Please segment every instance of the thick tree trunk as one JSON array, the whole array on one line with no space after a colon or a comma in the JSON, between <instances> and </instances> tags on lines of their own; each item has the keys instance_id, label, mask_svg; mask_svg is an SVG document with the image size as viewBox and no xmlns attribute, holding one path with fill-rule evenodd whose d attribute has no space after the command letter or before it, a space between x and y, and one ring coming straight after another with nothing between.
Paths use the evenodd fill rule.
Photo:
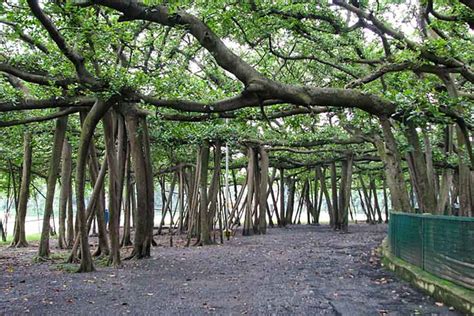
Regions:
<instances>
[{"instance_id":1,"label":"thick tree trunk","mask_svg":"<svg viewBox=\"0 0 474 316\"><path fill-rule=\"evenodd\" d=\"M25 219L27 211L27 207L29 195L29 189L31 177L32 149L31 137L31 133L27 131L24 135L24 145L22 178L21 183L19 195L15 229L11 246L14 247L27 247L28 244L26 240L25 225Z\"/></svg>"},{"instance_id":2,"label":"thick tree trunk","mask_svg":"<svg viewBox=\"0 0 474 316\"><path fill-rule=\"evenodd\" d=\"M59 226L58 245L61 250L67 247L66 236L66 222L68 202L69 203L73 202L69 200L71 184L72 166L71 146L66 138L63 143L62 153L61 176L61 185L59 207Z\"/></svg>"},{"instance_id":3,"label":"thick tree trunk","mask_svg":"<svg viewBox=\"0 0 474 316\"><path fill-rule=\"evenodd\" d=\"M349 153L347 157L342 163L342 168L341 172L342 174L341 179L339 199L339 205L338 203L339 211L339 226L338 228L345 232L349 231L348 230L348 213L352 188L352 177L353 155Z\"/></svg>"},{"instance_id":4,"label":"thick tree trunk","mask_svg":"<svg viewBox=\"0 0 474 316\"><path fill-rule=\"evenodd\" d=\"M134 223L135 229L134 248L130 257L138 259L151 256L151 246L153 237L154 215L153 176L151 165L150 156L147 125L145 119L140 119L135 109L129 109L125 114L125 120L127 129L127 133L130 141L132 162L134 170L137 194L136 198L137 202L136 214Z\"/></svg>"},{"instance_id":5,"label":"thick tree trunk","mask_svg":"<svg viewBox=\"0 0 474 316\"><path fill-rule=\"evenodd\" d=\"M249 147L248 150L248 156L247 179L247 194L245 214L244 222L243 235L246 236L251 235L253 231L252 228L253 225L252 220L252 212L253 208L252 208L254 192L255 177L254 176L255 172L254 167L255 169L255 152L253 148Z\"/></svg>"},{"instance_id":6,"label":"thick tree trunk","mask_svg":"<svg viewBox=\"0 0 474 316\"><path fill-rule=\"evenodd\" d=\"M200 173L199 190L200 199L199 206L199 210L200 238L200 245L208 245L212 243L210 236L210 224L208 206L208 176L209 154L210 149L209 144L206 140L200 149L201 163Z\"/></svg>"},{"instance_id":7,"label":"thick tree trunk","mask_svg":"<svg viewBox=\"0 0 474 316\"><path fill-rule=\"evenodd\" d=\"M387 117L379 117L379 119L382 129L385 142L385 146L382 147L383 143L377 142L377 147L380 157L384 161L388 187L390 191L391 202L393 210L400 212L412 212L412 209L410 205L408 193L403 175L404 174L401 167L401 158L395 138L392 131L390 122Z\"/></svg>"},{"instance_id":8,"label":"thick tree trunk","mask_svg":"<svg viewBox=\"0 0 474 316\"><path fill-rule=\"evenodd\" d=\"M437 215L448 215L448 209L449 195L451 189L453 185L453 171L449 168L443 168L441 178L441 183L439 188L439 192L437 206ZM449 125L445 128L444 153L444 158L446 159L452 154L453 150L453 125Z\"/></svg>"},{"instance_id":9,"label":"thick tree trunk","mask_svg":"<svg viewBox=\"0 0 474 316\"><path fill-rule=\"evenodd\" d=\"M266 218L268 193L267 195L268 187L268 177L269 159L268 154L264 148L260 146L259 150L260 156L260 186L259 215L259 234L266 234L267 223ZM271 216L270 219L271 222Z\"/></svg>"},{"instance_id":10,"label":"thick tree trunk","mask_svg":"<svg viewBox=\"0 0 474 316\"><path fill-rule=\"evenodd\" d=\"M413 181L416 185L417 195L420 209L422 213L434 213L436 210L436 200L433 183L432 179L428 176L427 167L427 163L425 160L416 128L413 122L406 122L406 132L405 134L409 144L411 145L412 150L409 154L412 163L408 165L412 168L412 174L414 177Z\"/></svg>"},{"instance_id":11,"label":"thick tree trunk","mask_svg":"<svg viewBox=\"0 0 474 316\"><path fill-rule=\"evenodd\" d=\"M108 194L109 200L108 206L109 212L109 230L110 248L109 263L116 267L121 266L119 235L119 223L120 201L119 192L122 188L120 186L119 172L118 159L115 145L116 141L114 134L114 119L112 111L108 111L104 116L102 120L103 122L107 162L109 169Z\"/></svg>"},{"instance_id":12,"label":"thick tree trunk","mask_svg":"<svg viewBox=\"0 0 474 316\"><path fill-rule=\"evenodd\" d=\"M433 162L433 155L431 142L428 134L430 133L428 131L425 127L423 130L423 140L425 151L425 156L427 173L428 181L428 187L432 188L433 189L433 193L435 197L435 201L439 193L438 182L437 180L436 182L437 177ZM431 212L436 213L436 209Z\"/></svg>"},{"instance_id":13,"label":"thick tree trunk","mask_svg":"<svg viewBox=\"0 0 474 316\"><path fill-rule=\"evenodd\" d=\"M474 155L471 142L467 128L464 122L458 122L456 123L457 152L459 159L458 165L459 175L458 185L459 203L459 215L464 216L474 216ZM451 75L449 74L445 74L443 75L439 75L445 84L449 95L455 98L459 95L455 84ZM462 107L457 109L463 114L464 110Z\"/></svg>"},{"instance_id":14,"label":"thick tree trunk","mask_svg":"<svg viewBox=\"0 0 474 316\"><path fill-rule=\"evenodd\" d=\"M214 219L216 215L218 204L218 196L220 189L221 162L222 156L221 147L221 143L218 141L216 141L214 147L214 163L213 176L211 180L211 185L210 185L208 194L209 198L209 223L211 230L213 225Z\"/></svg>"},{"instance_id":15,"label":"thick tree trunk","mask_svg":"<svg viewBox=\"0 0 474 316\"><path fill-rule=\"evenodd\" d=\"M49 246L50 224L50 220L53 210L54 195L58 174L62 149L66 131L68 118L65 116L57 119L53 142L52 153L48 173L47 188L44 213L42 230L38 253L38 256L45 258L49 257L50 251Z\"/></svg>"}]
</instances>

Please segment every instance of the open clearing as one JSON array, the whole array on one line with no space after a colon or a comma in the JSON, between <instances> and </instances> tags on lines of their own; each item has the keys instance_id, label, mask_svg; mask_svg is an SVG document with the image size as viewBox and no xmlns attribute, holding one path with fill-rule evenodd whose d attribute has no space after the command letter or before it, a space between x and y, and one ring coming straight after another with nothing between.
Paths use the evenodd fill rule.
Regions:
<instances>
[{"instance_id":1,"label":"open clearing","mask_svg":"<svg viewBox=\"0 0 474 316\"><path fill-rule=\"evenodd\" d=\"M386 225L372 225L361 224L350 226L350 234L336 233L327 226L297 226L269 229L268 234L245 237L238 235L223 245L204 247L169 247L167 236L160 237L160 247L153 247L151 259L136 261L125 261L122 270L98 266L98 272L83 274L70 273L59 269L60 263L32 263L32 258L36 251L36 247L20 250L1 248L0 253L0 314L17 314L27 312L34 314L185 314L312 314L335 315L407 315L414 314L459 315L457 311L452 311L401 281L381 266L373 251L386 235Z\"/></svg>"}]
</instances>

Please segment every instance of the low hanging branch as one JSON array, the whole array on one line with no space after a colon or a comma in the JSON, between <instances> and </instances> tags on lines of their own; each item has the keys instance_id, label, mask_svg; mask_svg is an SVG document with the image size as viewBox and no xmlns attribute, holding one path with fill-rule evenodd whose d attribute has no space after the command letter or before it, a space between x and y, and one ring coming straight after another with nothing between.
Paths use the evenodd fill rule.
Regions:
<instances>
[{"instance_id":1,"label":"low hanging branch","mask_svg":"<svg viewBox=\"0 0 474 316\"><path fill-rule=\"evenodd\" d=\"M48 115L35 117L32 117L20 120L4 121L0 121L0 127L7 127L19 125L24 125L32 123L41 122L51 120L65 116L66 116L73 113L78 113L76 112L87 110L87 108L83 107L70 107Z\"/></svg>"}]
</instances>

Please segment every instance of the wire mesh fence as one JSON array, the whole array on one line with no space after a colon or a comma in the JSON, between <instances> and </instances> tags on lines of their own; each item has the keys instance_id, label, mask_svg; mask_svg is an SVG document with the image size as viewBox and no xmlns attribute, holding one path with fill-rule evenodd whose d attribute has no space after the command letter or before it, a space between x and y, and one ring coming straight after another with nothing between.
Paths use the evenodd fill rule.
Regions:
<instances>
[{"instance_id":1,"label":"wire mesh fence","mask_svg":"<svg viewBox=\"0 0 474 316\"><path fill-rule=\"evenodd\" d=\"M401 213L391 212L389 226L389 240L390 250L395 256L439 277L446 279L470 289L474 291L474 218Z\"/></svg>"}]
</instances>

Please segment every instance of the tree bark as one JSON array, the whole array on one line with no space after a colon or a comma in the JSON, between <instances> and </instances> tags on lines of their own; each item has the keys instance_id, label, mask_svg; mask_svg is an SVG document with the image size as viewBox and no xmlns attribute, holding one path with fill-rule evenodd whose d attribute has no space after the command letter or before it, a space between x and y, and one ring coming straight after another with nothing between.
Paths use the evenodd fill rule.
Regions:
<instances>
[{"instance_id":1,"label":"tree bark","mask_svg":"<svg viewBox=\"0 0 474 316\"><path fill-rule=\"evenodd\" d=\"M73 203L73 192L72 179L70 180L68 191L68 202L69 200L67 211L67 247L70 248L73 246L75 233L74 232L74 224ZM71 179L72 177L72 168L71 170Z\"/></svg>"},{"instance_id":2,"label":"tree bark","mask_svg":"<svg viewBox=\"0 0 474 316\"><path fill-rule=\"evenodd\" d=\"M133 258L139 259L151 256L151 246L153 237L154 215L153 176L150 159L147 124L145 119L140 119L135 108L128 108L125 113L125 120L127 129L127 133L130 141L132 162L134 170L137 195L136 198L137 203L136 214L134 223L135 229L134 248L131 255L128 259Z\"/></svg>"},{"instance_id":3,"label":"tree bark","mask_svg":"<svg viewBox=\"0 0 474 316\"><path fill-rule=\"evenodd\" d=\"M280 216L281 222L278 224L281 226L286 226L286 220L285 203L285 199L284 195L285 191L284 178L284 170L282 167L280 170L280 188L279 186L280 191L279 195L280 201L280 206L279 210L280 212Z\"/></svg>"},{"instance_id":4,"label":"tree bark","mask_svg":"<svg viewBox=\"0 0 474 316\"><path fill-rule=\"evenodd\" d=\"M267 151L263 147L259 147L260 159L260 187L259 216L259 234L266 234L267 224L266 218L268 194L267 195L268 187L268 177L269 159Z\"/></svg>"},{"instance_id":5,"label":"tree bark","mask_svg":"<svg viewBox=\"0 0 474 316\"><path fill-rule=\"evenodd\" d=\"M85 168L90 145L93 134L98 123L105 113L107 112L111 105L98 99L87 115L83 123L81 133L79 144L76 172L76 189L77 209L79 224L79 230L81 245L81 262L79 272L89 272L94 271L92 259L89 248L87 226L87 222L84 197L85 175Z\"/></svg>"},{"instance_id":6,"label":"tree bark","mask_svg":"<svg viewBox=\"0 0 474 316\"><path fill-rule=\"evenodd\" d=\"M331 162L331 176L332 200L333 216L333 220L334 221L330 222L330 226L334 228L337 228L339 221L340 223L339 213L339 209L337 191L337 171L335 162Z\"/></svg>"},{"instance_id":7,"label":"tree bark","mask_svg":"<svg viewBox=\"0 0 474 316\"><path fill-rule=\"evenodd\" d=\"M105 189L103 183L100 187L100 191L98 194L97 200L94 205L94 214L97 220L98 225L98 246L95 252L94 251L94 256L98 256L103 255L107 256L110 255L110 251L109 242L107 234L107 226L104 214L106 206L105 203ZM91 184L94 188L97 183L101 167L97 155L97 150L95 146L94 142L91 142L89 149L89 157L88 161Z\"/></svg>"},{"instance_id":8,"label":"tree bark","mask_svg":"<svg viewBox=\"0 0 474 316\"><path fill-rule=\"evenodd\" d=\"M200 245L208 245L212 243L210 236L210 224L208 206L208 175L209 153L210 149L209 144L206 140L200 149L201 163L200 174L199 189L200 201L199 205L200 227Z\"/></svg>"},{"instance_id":9,"label":"tree bark","mask_svg":"<svg viewBox=\"0 0 474 316\"><path fill-rule=\"evenodd\" d=\"M409 153L412 164L408 165L413 169L412 173L414 177L413 181L416 183L417 196L419 200L419 206L422 213L434 213L436 210L436 199L434 190L433 181L428 177L427 162L424 157L423 151L422 151L418 134L415 125L411 121L406 123L406 130L405 134L409 144L411 145L412 151Z\"/></svg>"},{"instance_id":10,"label":"tree bark","mask_svg":"<svg viewBox=\"0 0 474 316\"><path fill-rule=\"evenodd\" d=\"M66 236L66 225L67 209L68 205L67 204L73 202L69 200L69 192L71 185L72 165L71 146L66 138L64 139L62 151L61 178L61 185L59 207L59 226L58 245L61 250L67 247Z\"/></svg>"},{"instance_id":11,"label":"tree bark","mask_svg":"<svg viewBox=\"0 0 474 316\"><path fill-rule=\"evenodd\" d=\"M31 177L32 149L31 133L27 131L24 134L24 148L22 177L19 195L18 204L18 208L14 234L13 239L11 246L14 247L27 247L28 245L26 240L25 225L25 219L27 211L27 205L29 197L29 189Z\"/></svg>"},{"instance_id":12,"label":"tree bark","mask_svg":"<svg viewBox=\"0 0 474 316\"><path fill-rule=\"evenodd\" d=\"M113 113L110 109L102 118L103 123L106 152L106 157L109 170L108 193L109 201L108 205L109 211L109 229L110 249L110 253L108 262L115 267L119 267L121 265L119 236L119 223L120 201L119 192L122 188L120 186L119 172L118 159L115 145L116 141L114 134L114 120Z\"/></svg>"},{"instance_id":13,"label":"tree bark","mask_svg":"<svg viewBox=\"0 0 474 316\"><path fill-rule=\"evenodd\" d=\"M50 224L50 220L53 210L54 195L59 168L62 149L66 131L68 118L66 116L57 119L53 142L52 153L48 172L47 189L41 237L38 253L39 257L45 258L49 257L50 251L49 246Z\"/></svg>"},{"instance_id":14,"label":"tree bark","mask_svg":"<svg viewBox=\"0 0 474 316\"><path fill-rule=\"evenodd\" d=\"M254 174L255 176L255 151L252 147L248 147L248 156L247 179L247 194L245 214L244 222L243 235L246 236L251 235L253 231L252 228L252 212L253 208L252 208L254 192L255 179Z\"/></svg>"},{"instance_id":15,"label":"tree bark","mask_svg":"<svg viewBox=\"0 0 474 316\"><path fill-rule=\"evenodd\" d=\"M390 122L387 117L381 116L379 118L385 142L385 147L379 142L377 146L378 151L381 158L384 161L388 187L389 187L392 207L394 211L403 212L412 212L409 199L408 193L403 175L404 175L401 166L401 158L395 138L393 134Z\"/></svg>"},{"instance_id":16,"label":"tree bark","mask_svg":"<svg viewBox=\"0 0 474 316\"><path fill-rule=\"evenodd\" d=\"M131 236L131 192L133 188L131 181L130 158L129 146L127 146L127 154L125 180L125 188L124 211L124 225L122 238L121 242L121 246L123 247L132 245Z\"/></svg>"},{"instance_id":17,"label":"tree bark","mask_svg":"<svg viewBox=\"0 0 474 316\"><path fill-rule=\"evenodd\" d=\"M221 164L222 154L221 149L221 145L220 141L216 141L214 147L214 163L213 176L211 180L211 183L208 194L209 198L209 225L212 230L213 223L216 213L218 205L218 194L220 190L220 185Z\"/></svg>"},{"instance_id":18,"label":"tree bark","mask_svg":"<svg viewBox=\"0 0 474 316\"><path fill-rule=\"evenodd\" d=\"M343 159L341 172L342 174L341 179L339 199L339 228L344 232L348 232L348 213L350 201L352 184L352 173L353 159L353 155L351 152L344 161Z\"/></svg>"}]
</instances>

